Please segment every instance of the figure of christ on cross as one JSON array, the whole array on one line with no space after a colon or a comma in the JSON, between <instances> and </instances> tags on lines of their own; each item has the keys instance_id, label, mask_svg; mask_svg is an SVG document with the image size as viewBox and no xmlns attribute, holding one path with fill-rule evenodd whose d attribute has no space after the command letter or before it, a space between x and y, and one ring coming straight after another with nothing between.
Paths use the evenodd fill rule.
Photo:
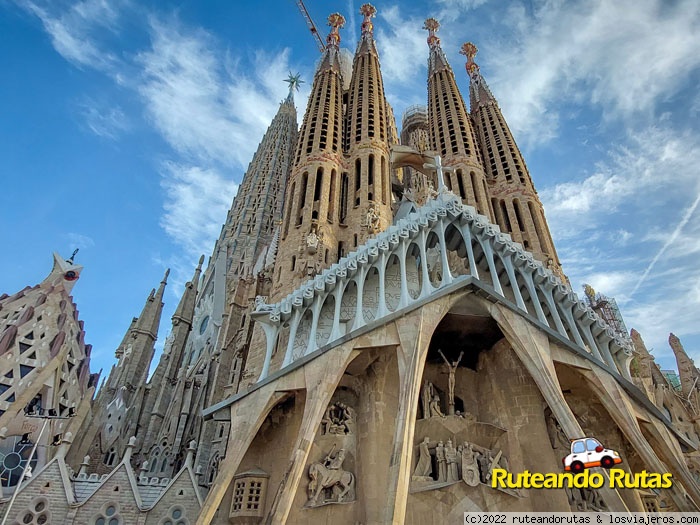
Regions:
<instances>
[{"instance_id":1,"label":"figure of christ on cross","mask_svg":"<svg viewBox=\"0 0 700 525\"><path fill-rule=\"evenodd\" d=\"M464 355L464 351L461 352L457 360L450 363L450 361L446 358L441 349L437 349L444 361L447 367L448 373L448 415L455 415L454 391L455 387L455 376L456 370Z\"/></svg>"}]
</instances>

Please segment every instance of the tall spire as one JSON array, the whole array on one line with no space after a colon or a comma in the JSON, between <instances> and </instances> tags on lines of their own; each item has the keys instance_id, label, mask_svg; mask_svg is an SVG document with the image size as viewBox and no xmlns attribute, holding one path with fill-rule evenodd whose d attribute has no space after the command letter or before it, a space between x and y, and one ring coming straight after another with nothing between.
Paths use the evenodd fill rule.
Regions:
<instances>
[{"instance_id":1,"label":"tall spire","mask_svg":"<svg viewBox=\"0 0 700 525\"><path fill-rule=\"evenodd\" d=\"M674 353L679 371L681 386L683 397L695 405L696 411L699 407L692 402L696 401L698 388L700 385L700 371L696 368L692 359L687 354L678 337L674 334L670 333L668 341Z\"/></svg>"},{"instance_id":2,"label":"tall spire","mask_svg":"<svg viewBox=\"0 0 700 525\"><path fill-rule=\"evenodd\" d=\"M163 296L170 270L167 269L157 290L152 289L138 318L134 319L121 344L116 353L119 363L107 380L107 390L115 390L123 385L128 391L132 392L145 384L148 372L154 351L154 344L157 338L163 305Z\"/></svg>"},{"instance_id":3,"label":"tall spire","mask_svg":"<svg viewBox=\"0 0 700 525\"><path fill-rule=\"evenodd\" d=\"M342 150L343 138L343 83L339 44L340 40L339 29L345 25L345 18L337 12L328 16L328 24L331 28L322 60L315 74L309 99L299 135L294 162L287 189L281 235L279 241L279 252L274 273L272 295L286 293L316 270L325 259L331 246L336 246L330 231L323 229L327 218L333 214L334 200L332 194L338 191L338 180L343 162Z\"/></svg>"},{"instance_id":4,"label":"tall spire","mask_svg":"<svg viewBox=\"0 0 700 525\"><path fill-rule=\"evenodd\" d=\"M192 326L195 307L204 256L202 254L191 281L186 283L184 292L172 318L172 329L167 339L166 344L158 365L149 383L150 391L142 416L140 427L145 429L145 435L137 436L141 441L140 448L144 451L148 451L154 443L162 425L164 416L168 406L172 401L175 380L181 367L189 334Z\"/></svg>"},{"instance_id":5,"label":"tall spire","mask_svg":"<svg viewBox=\"0 0 700 525\"><path fill-rule=\"evenodd\" d=\"M227 282L226 289L230 291L238 279L249 277L259 256L268 246L281 219L284 195L293 160L293 154L297 141L297 114L293 98L293 93L301 83L300 75L294 75L290 72L289 77L285 80L289 85L289 95L282 103L261 141L249 165L234 199L215 250L223 250L226 255ZM212 261L216 260L218 254L214 253Z\"/></svg>"},{"instance_id":6,"label":"tall spire","mask_svg":"<svg viewBox=\"0 0 700 525\"><path fill-rule=\"evenodd\" d=\"M441 47L441 40L436 34L440 27L440 23L436 19L431 17L425 20L423 28L428 31L429 35L427 41L430 51L428 68L429 66L429 74L440 68L450 68L444 52Z\"/></svg>"},{"instance_id":7,"label":"tall spire","mask_svg":"<svg viewBox=\"0 0 700 525\"><path fill-rule=\"evenodd\" d=\"M478 50L474 43L468 42L462 45L460 53L467 57L466 70L470 80L470 93L471 115L479 140L491 198L490 204L495 220L503 232L509 233L514 240L520 243L538 259L565 279L545 217L543 207L538 197L524 159L494 97L483 78L479 67L474 60Z\"/></svg>"},{"instance_id":8,"label":"tall spire","mask_svg":"<svg viewBox=\"0 0 700 525\"><path fill-rule=\"evenodd\" d=\"M358 53L362 52L362 48L374 48L375 44L374 45L373 32L374 26L372 19L376 14L376 8L367 2L360 7L360 12L363 16L363 21L361 25L361 38L358 44Z\"/></svg>"},{"instance_id":9,"label":"tall spire","mask_svg":"<svg viewBox=\"0 0 700 525\"><path fill-rule=\"evenodd\" d=\"M475 134L462 96L457 86L454 74L441 47L440 40L436 33L441 25L435 18L430 18L425 21L424 28L428 30L429 61L428 68L428 114L431 148L443 158L443 165L450 168L445 178L446 187L460 197L464 203L475 207L477 211L491 219L493 215L489 206L485 175Z\"/></svg>"},{"instance_id":10,"label":"tall spire","mask_svg":"<svg viewBox=\"0 0 700 525\"><path fill-rule=\"evenodd\" d=\"M459 53L468 57L465 67L470 80L470 104L472 111L480 105L489 104L497 104L496 100L485 81L481 75L479 65L473 60L478 51L477 46L471 42L463 43Z\"/></svg>"}]
</instances>

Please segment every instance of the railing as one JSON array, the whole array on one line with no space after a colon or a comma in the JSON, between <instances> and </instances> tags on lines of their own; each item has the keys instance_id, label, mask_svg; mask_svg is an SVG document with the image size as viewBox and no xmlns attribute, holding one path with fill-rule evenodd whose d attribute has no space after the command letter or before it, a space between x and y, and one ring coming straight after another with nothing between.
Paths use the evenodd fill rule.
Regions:
<instances>
[{"instance_id":1,"label":"railing","mask_svg":"<svg viewBox=\"0 0 700 525\"><path fill-rule=\"evenodd\" d=\"M589 354L592 358L613 368L629 379L629 363L632 353L629 343L621 338L555 274L483 216L470 206L463 205L459 197L443 188L438 197L396 223L303 285L276 304L267 304L260 297L253 315L262 326L267 340L266 353L259 381L268 376L274 347L281 332L289 330L279 341L287 341L282 368L326 345L331 345L352 331L411 307L414 303L425 300L461 279L465 284L476 279L491 288L496 294Z\"/></svg>"}]
</instances>

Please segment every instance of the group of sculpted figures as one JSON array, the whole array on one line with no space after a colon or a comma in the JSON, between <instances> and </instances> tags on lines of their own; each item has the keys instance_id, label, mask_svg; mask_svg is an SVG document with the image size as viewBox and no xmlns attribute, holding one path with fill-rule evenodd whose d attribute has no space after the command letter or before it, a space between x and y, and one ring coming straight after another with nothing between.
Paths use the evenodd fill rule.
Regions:
<instances>
[{"instance_id":1,"label":"group of sculpted figures","mask_svg":"<svg viewBox=\"0 0 700 525\"><path fill-rule=\"evenodd\" d=\"M490 484L493 468L508 468L508 463L500 450L496 454L491 450L473 444L466 441L455 448L451 439L432 444L427 436L419 445L418 462L412 476L412 482L423 482L439 484L452 483L462 480L469 486L476 486L480 483Z\"/></svg>"},{"instance_id":2,"label":"group of sculpted figures","mask_svg":"<svg viewBox=\"0 0 700 525\"><path fill-rule=\"evenodd\" d=\"M310 479L308 489L308 500L305 507L316 507L328 504L350 502L355 500L355 477L353 473L342 468L347 452L345 448L341 448L336 452L336 443L322 461L313 463L309 466L308 474ZM339 401L329 405L321 421L320 436L350 436L355 434L356 416L355 410L347 404ZM342 443L348 444L347 438L341 438Z\"/></svg>"},{"instance_id":3,"label":"group of sculpted figures","mask_svg":"<svg viewBox=\"0 0 700 525\"><path fill-rule=\"evenodd\" d=\"M328 434L339 435L353 434L355 427L355 411L348 405L341 402L339 402L329 405L321 422L321 434L324 435Z\"/></svg>"}]
</instances>

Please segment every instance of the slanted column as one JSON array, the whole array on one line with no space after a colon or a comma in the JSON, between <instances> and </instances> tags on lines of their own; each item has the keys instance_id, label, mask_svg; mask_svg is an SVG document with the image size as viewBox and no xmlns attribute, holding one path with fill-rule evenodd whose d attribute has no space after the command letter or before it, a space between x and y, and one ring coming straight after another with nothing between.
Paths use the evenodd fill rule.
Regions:
<instances>
[{"instance_id":1,"label":"slanted column","mask_svg":"<svg viewBox=\"0 0 700 525\"><path fill-rule=\"evenodd\" d=\"M301 309L293 307L293 311L292 316L289 322L290 328L289 338L286 351L284 360L282 365L282 369L293 362L294 358L293 354L294 348L294 341L296 337L296 333L300 322L302 318Z\"/></svg>"},{"instance_id":2,"label":"slanted column","mask_svg":"<svg viewBox=\"0 0 700 525\"><path fill-rule=\"evenodd\" d=\"M422 283L420 297L421 298L427 297L431 292L431 286L427 263L427 252L426 248L427 236L425 230L420 229L418 244L421 256L421 261Z\"/></svg>"},{"instance_id":3,"label":"slanted column","mask_svg":"<svg viewBox=\"0 0 700 525\"><path fill-rule=\"evenodd\" d=\"M504 265L510 281L514 296L516 300L516 305L522 310L527 313L527 308L522 297L519 287L510 255L501 253L499 255ZM505 249L509 249L506 246Z\"/></svg>"},{"instance_id":4,"label":"slanted column","mask_svg":"<svg viewBox=\"0 0 700 525\"><path fill-rule=\"evenodd\" d=\"M368 270L366 264L361 264L358 260L358 268L355 279L357 287L357 296L355 317L351 331L359 328L365 325L363 310L363 293L365 281Z\"/></svg>"},{"instance_id":5,"label":"slanted column","mask_svg":"<svg viewBox=\"0 0 700 525\"><path fill-rule=\"evenodd\" d=\"M483 236L479 238L489 269L491 276L492 284L496 292L503 297L505 297L501 284L498 278L498 274L495 266L494 253L489 239L488 239Z\"/></svg>"},{"instance_id":6,"label":"slanted column","mask_svg":"<svg viewBox=\"0 0 700 525\"><path fill-rule=\"evenodd\" d=\"M317 431L329 402L353 355L351 344L344 344L305 365L304 374L306 385L306 397L303 416L291 456L288 463L288 467L284 474L265 521L270 524L286 524L291 508L303 475L307 469L308 457Z\"/></svg>"},{"instance_id":7,"label":"slanted column","mask_svg":"<svg viewBox=\"0 0 700 525\"><path fill-rule=\"evenodd\" d=\"M407 306L409 302L409 296L407 276L406 259L408 247L408 243L405 239L401 239L398 250L401 276L401 296L397 310Z\"/></svg>"},{"instance_id":8,"label":"slanted column","mask_svg":"<svg viewBox=\"0 0 700 525\"><path fill-rule=\"evenodd\" d=\"M482 300L482 304L488 309L518 357L534 380L546 402L567 437L574 438L585 435L582 428L566 402L559 383L549 347L549 342L546 334L532 325L519 315L497 303L491 303ZM604 499L612 512L627 512L628 509L618 492L606 483L600 490Z\"/></svg>"},{"instance_id":9,"label":"slanted column","mask_svg":"<svg viewBox=\"0 0 700 525\"><path fill-rule=\"evenodd\" d=\"M274 391L274 385L270 384L252 392L245 398L245 402L240 402L231 406L230 433L226 454L221 461L217 475L202 506L201 512L196 521L196 525L210 525L237 471L244 456L263 422L272 408L288 394Z\"/></svg>"},{"instance_id":10,"label":"slanted column","mask_svg":"<svg viewBox=\"0 0 700 525\"><path fill-rule=\"evenodd\" d=\"M416 417L420 395L422 377L431 337L436 327L451 305L451 300L445 297L435 301L396 320L397 331L400 342L397 351L399 378L399 400L395 431L389 470L389 484L387 488L385 515L382 523L405 523L406 509L410 480Z\"/></svg>"},{"instance_id":11,"label":"slanted column","mask_svg":"<svg viewBox=\"0 0 700 525\"><path fill-rule=\"evenodd\" d=\"M385 293L386 285L385 281L387 257L385 251L380 251L379 258L378 290L378 299L376 319L379 319L383 317L387 314L386 298Z\"/></svg>"},{"instance_id":12,"label":"slanted column","mask_svg":"<svg viewBox=\"0 0 700 525\"><path fill-rule=\"evenodd\" d=\"M337 280L335 288L333 292L335 301L334 306L334 316L332 329L328 341L329 343L345 335L340 333L340 318L342 302L342 297L347 283L344 281Z\"/></svg>"},{"instance_id":13,"label":"slanted column","mask_svg":"<svg viewBox=\"0 0 700 525\"><path fill-rule=\"evenodd\" d=\"M313 352L317 348L316 335L320 313L326 296L322 296L321 294L317 294L314 299L313 305L311 306L312 310L312 325L310 330L308 343L304 355L307 355Z\"/></svg>"},{"instance_id":14,"label":"slanted column","mask_svg":"<svg viewBox=\"0 0 700 525\"><path fill-rule=\"evenodd\" d=\"M531 302L533 303L538 319L541 322L546 326L550 327L542 308L539 297L535 288L532 276L532 269L528 268L523 265L518 268L519 273L522 275L531 298Z\"/></svg>"},{"instance_id":15,"label":"slanted column","mask_svg":"<svg viewBox=\"0 0 700 525\"><path fill-rule=\"evenodd\" d=\"M609 374L595 367L591 370L581 370L582 374L589 380L588 384L607 409L615 423L623 433L651 471L661 473L667 471L667 467L659 458L654 450L641 431L633 406L629 397ZM667 444L675 441L660 422L652 416L652 425L657 431L663 427L662 433L659 433L659 446L664 448L666 460L680 477L684 487L695 501L697 506L700 501L700 489L687 468L686 464ZM698 507L689 504L674 482L670 489L672 496L680 511L697 511Z\"/></svg>"},{"instance_id":16,"label":"slanted column","mask_svg":"<svg viewBox=\"0 0 700 525\"><path fill-rule=\"evenodd\" d=\"M445 226L443 218L437 224L437 233L441 248L440 252L441 256L441 262L443 267L441 287L448 285L454 280L450 270L447 256L447 252L444 229Z\"/></svg>"},{"instance_id":17,"label":"slanted column","mask_svg":"<svg viewBox=\"0 0 700 525\"><path fill-rule=\"evenodd\" d=\"M469 225L464 225L459 229L461 229L464 239L466 247L468 260L469 262L470 273L474 279L479 279L478 269L476 265L475 256L473 251L472 240L472 233Z\"/></svg>"},{"instance_id":18,"label":"slanted column","mask_svg":"<svg viewBox=\"0 0 700 525\"><path fill-rule=\"evenodd\" d=\"M266 352L260 376L258 382L264 380L269 374L270 363L279 331L279 325L272 325L266 322L259 322L264 332L266 339Z\"/></svg>"}]
</instances>

